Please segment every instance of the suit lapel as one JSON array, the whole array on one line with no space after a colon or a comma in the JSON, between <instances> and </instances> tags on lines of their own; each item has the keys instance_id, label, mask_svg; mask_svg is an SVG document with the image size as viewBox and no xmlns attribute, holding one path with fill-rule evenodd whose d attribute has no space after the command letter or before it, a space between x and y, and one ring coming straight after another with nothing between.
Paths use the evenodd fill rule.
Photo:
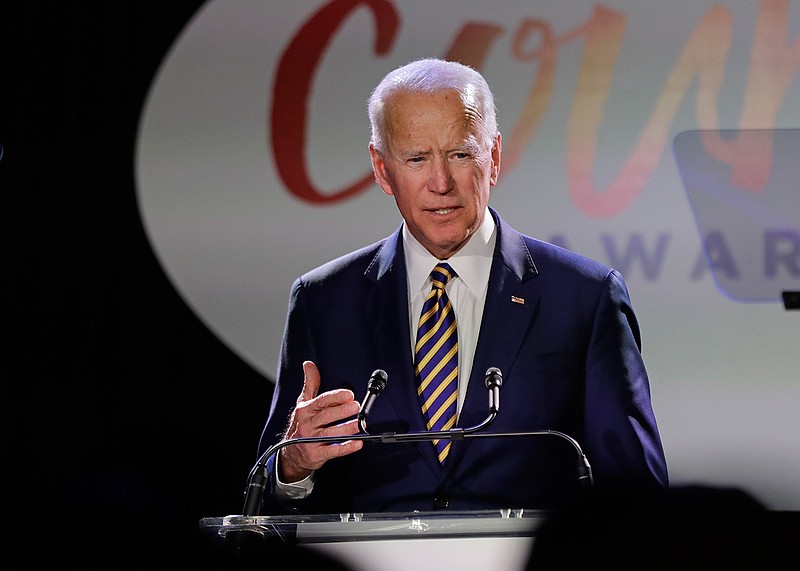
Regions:
<instances>
[{"instance_id":1,"label":"suit lapel","mask_svg":"<svg viewBox=\"0 0 800 571\"><path fill-rule=\"evenodd\" d=\"M365 273L365 277L375 283L365 303L366 319L371 325L378 358L389 375L386 389L382 398L389 399L397 418L408 421L408 432L422 432L427 430L418 399L411 349L408 310L407 278L401 232L399 230L388 238ZM416 443L419 452L434 474L440 475L443 471L430 441Z\"/></svg>"},{"instance_id":2,"label":"suit lapel","mask_svg":"<svg viewBox=\"0 0 800 571\"><path fill-rule=\"evenodd\" d=\"M511 370L520 347L531 325L539 299L535 278L538 273L523 237L500 219L496 212L490 210L497 223L498 235L489 280L481 326L466 397L458 423L460 427L468 427L480 423L488 415L488 395L484 383L486 370L490 367L498 367L503 374ZM451 450L452 465L456 464L466 445L466 441L455 441Z\"/></svg>"},{"instance_id":3,"label":"suit lapel","mask_svg":"<svg viewBox=\"0 0 800 571\"><path fill-rule=\"evenodd\" d=\"M407 281L402 240L399 230L388 238L365 273L366 277L375 283L375 287L371 288L365 303L366 319L371 325L379 362L389 375L386 389L382 398L390 400L398 418L406 420L410 431L421 431L426 429L416 392L416 384L411 353L408 311Z\"/></svg>"}]
</instances>

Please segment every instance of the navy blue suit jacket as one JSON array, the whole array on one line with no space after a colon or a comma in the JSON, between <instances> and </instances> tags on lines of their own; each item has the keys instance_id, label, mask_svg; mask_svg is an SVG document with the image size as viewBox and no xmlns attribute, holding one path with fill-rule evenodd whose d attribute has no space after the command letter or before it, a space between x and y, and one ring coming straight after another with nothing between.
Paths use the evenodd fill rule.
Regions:
<instances>
[{"instance_id":1,"label":"navy blue suit jacket","mask_svg":"<svg viewBox=\"0 0 800 571\"><path fill-rule=\"evenodd\" d=\"M500 413L486 431L505 432L550 429L567 433L580 443L593 469L596 486L623 485L667 485L667 468L650 399L649 383L640 351L640 333L622 276L597 262L516 232L492 210L498 233L479 338L458 426L467 427L481 422L488 414L488 394L483 382L487 368L498 367L503 373ZM425 431L417 395L409 328L407 281L400 230L386 239L328 263L300 277L293 285L272 406L260 445L261 452L279 440L303 384L302 361L313 360L321 370L321 391L347 387L361 400L371 373L379 368L388 372L388 386L372 407L368 420L369 433ZM366 443L361 451L329 462L317 472L314 492L306 499L282 504L269 495L263 513L282 513L288 509L308 513L326 513L428 510L437 509L550 508L559 505L576 490L576 452L566 441L553 436L466 439L454 442L444 468L437 461L432 443Z\"/></svg>"}]
</instances>

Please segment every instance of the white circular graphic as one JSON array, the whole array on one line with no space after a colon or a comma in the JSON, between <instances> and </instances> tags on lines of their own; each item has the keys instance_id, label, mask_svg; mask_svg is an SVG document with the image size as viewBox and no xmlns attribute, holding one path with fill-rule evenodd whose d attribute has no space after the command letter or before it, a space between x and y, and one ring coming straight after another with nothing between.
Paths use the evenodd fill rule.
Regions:
<instances>
[{"instance_id":1,"label":"white circular graphic","mask_svg":"<svg viewBox=\"0 0 800 571\"><path fill-rule=\"evenodd\" d=\"M503 141L503 163L491 202L514 227L536 237L557 242L616 267L624 274L644 328L648 368L660 382L653 391L668 391L670 379L695 378L748 386L747 372L722 360L711 364L700 346L743 346L776 352L792 326L723 299L704 263L697 224L670 147L676 134L697 128L736 129L747 119L750 128L772 129L790 125L800 111L797 82L790 66L773 72L790 75L752 84L753 53L769 59L771 50L788 49L796 32L797 7L775 2L694 2L668 3L525 1L308 0L304 1L209 0L190 21L166 57L149 94L140 125L136 161L138 199L144 224L154 251L177 290L211 330L238 355L267 377L274 379L290 284L298 275L330 259L388 235L401 223L393 202L371 180L366 99L385 72L419 57L452 57L479 67L496 93ZM779 378L791 378L793 364L781 360L768 364ZM686 328L701 332L706 344L691 343L683 332ZM721 70L724 82L698 81L698 76ZM757 329L773 331L775 339L749 334ZM674 351L680 350L685 364L676 368Z\"/></svg>"}]
</instances>

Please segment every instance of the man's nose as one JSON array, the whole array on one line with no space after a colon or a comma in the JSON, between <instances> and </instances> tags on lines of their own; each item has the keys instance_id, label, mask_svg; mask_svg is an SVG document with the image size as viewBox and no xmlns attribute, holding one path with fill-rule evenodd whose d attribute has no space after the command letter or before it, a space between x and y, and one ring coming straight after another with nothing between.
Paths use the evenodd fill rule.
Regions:
<instances>
[{"instance_id":1,"label":"man's nose","mask_svg":"<svg viewBox=\"0 0 800 571\"><path fill-rule=\"evenodd\" d=\"M451 168L446 159L432 161L432 168L429 183L429 189L433 192L444 194L451 191L454 185Z\"/></svg>"}]
</instances>

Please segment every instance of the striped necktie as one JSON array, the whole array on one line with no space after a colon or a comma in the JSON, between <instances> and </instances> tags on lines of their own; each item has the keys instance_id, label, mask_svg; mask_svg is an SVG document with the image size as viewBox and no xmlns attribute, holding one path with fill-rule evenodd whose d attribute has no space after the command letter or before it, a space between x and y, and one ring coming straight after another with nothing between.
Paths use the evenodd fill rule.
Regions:
<instances>
[{"instance_id":1,"label":"striped necktie","mask_svg":"<svg viewBox=\"0 0 800 571\"><path fill-rule=\"evenodd\" d=\"M458 274L446 263L440 263L431 272L432 288L424 302L417 332L417 340L415 348L416 362L415 370L418 382L418 390L423 414L426 420L428 429L432 431L447 430L455 426L458 379L458 345L455 313L445 290L446 283ZM436 439L434 443L440 463L444 463L450 449L450 441Z\"/></svg>"}]
</instances>

